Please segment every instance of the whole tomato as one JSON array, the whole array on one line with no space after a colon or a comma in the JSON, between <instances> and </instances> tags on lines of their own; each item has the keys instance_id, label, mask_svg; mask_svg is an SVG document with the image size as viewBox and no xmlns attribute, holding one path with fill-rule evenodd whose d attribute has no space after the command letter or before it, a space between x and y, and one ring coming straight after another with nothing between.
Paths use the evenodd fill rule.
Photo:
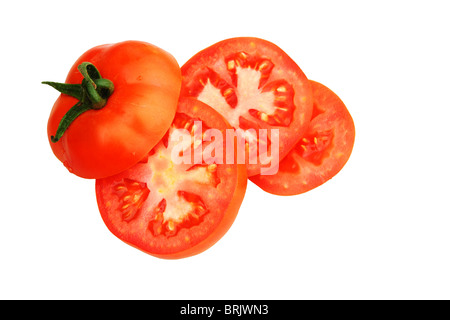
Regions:
<instances>
[{"instance_id":1,"label":"whole tomato","mask_svg":"<svg viewBox=\"0 0 450 320\"><path fill-rule=\"evenodd\" d=\"M65 83L43 82L50 85L62 93L56 101L50 115L47 128L49 141L54 154L75 175L85 178L103 178L122 172L142 159L162 138L174 119L181 86L181 73L177 61L167 52L149 43L138 41L126 41L118 43L97 46L84 53L74 64L70 70Z\"/></svg>"}]
</instances>

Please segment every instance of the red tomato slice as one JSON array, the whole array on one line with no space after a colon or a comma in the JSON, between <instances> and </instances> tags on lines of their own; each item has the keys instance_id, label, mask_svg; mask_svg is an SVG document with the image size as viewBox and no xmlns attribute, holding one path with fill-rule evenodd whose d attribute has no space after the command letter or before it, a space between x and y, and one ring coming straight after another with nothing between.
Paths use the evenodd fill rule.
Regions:
<instances>
[{"instance_id":1,"label":"red tomato slice","mask_svg":"<svg viewBox=\"0 0 450 320\"><path fill-rule=\"evenodd\" d=\"M175 129L184 128L193 136L197 128L194 121L201 121L204 134L206 128L215 128L224 133L230 126L218 113L208 106L194 99L182 99L179 104L173 124L165 136L142 161L125 171L115 176L97 180L96 185L97 200L101 215L106 225L112 233L125 242L145 252L158 257L170 259L187 257L202 252L211 246L222 237L233 223L243 199L247 182L246 169L245 165L212 163L202 161L196 164L175 164L172 153L177 144L172 141ZM189 148L197 148L194 142ZM204 144L202 151L209 145Z\"/></svg>"},{"instance_id":2,"label":"red tomato slice","mask_svg":"<svg viewBox=\"0 0 450 320\"><path fill-rule=\"evenodd\" d=\"M234 128L249 129L267 129L279 129L279 159L283 158L305 132L311 116L312 108L312 97L310 85L304 73L288 55L274 44L264 40L255 38L234 38L219 42L193 56L182 68L182 96L194 97L206 103L223 115ZM260 174L262 165L259 158L256 164L248 157L253 148L259 149L257 142L260 136L251 135L248 140L256 143L247 143L247 149L246 162L249 176ZM267 144L268 154L272 154L270 139ZM261 150L256 150L256 155Z\"/></svg>"},{"instance_id":3,"label":"red tomato slice","mask_svg":"<svg viewBox=\"0 0 450 320\"><path fill-rule=\"evenodd\" d=\"M313 117L306 134L291 151L280 163L278 174L272 175L259 175L251 177L250 180L267 192L278 195L294 195L306 192L326 182L338 173L343 167L351 155L355 137L355 127L351 116L344 104L330 89L319 83L311 81L313 92L314 102Z\"/></svg>"}]
</instances>

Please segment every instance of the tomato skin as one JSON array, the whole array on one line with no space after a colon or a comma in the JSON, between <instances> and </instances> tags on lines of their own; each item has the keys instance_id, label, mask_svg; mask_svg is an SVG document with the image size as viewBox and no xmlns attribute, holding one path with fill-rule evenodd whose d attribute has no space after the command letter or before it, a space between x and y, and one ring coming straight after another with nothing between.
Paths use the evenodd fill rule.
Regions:
<instances>
[{"instance_id":1,"label":"tomato skin","mask_svg":"<svg viewBox=\"0 0 450 320\"><path fill-rule=\"evenodd\" d=\"M217 221L207 226L201 223L190 228L186 227L170 238L162 234L152 234L150 226L155 217L152 213L159 206L165 209L170 206L171 199L165 195L177 190L161 191L166 185L158 180L164 172L165 168L174 167L172 163L167 166L167 161L159 161L161 154L157 153L164 143L164 138L149 154L148 158L125 171L113 176L96 180L96 193L98 206L102 219L109 230L117 237L126 243L144 252L156 257L166 259L177 259L184 258L198 254L209 248L224 236L233 223L243 200L247 184L246 168L244 164L217 164L217 174L221 181L216 187L206 186L204 181L198 184L188 180L181 174L175 174L176 185L181 189L188 188L198 196L210 211L210 221ZM232 127L216 112L208 106L194 99L181 99L175 116L174 123L180 119L180 114L187 115L191 118L201 120L204 126L224 131ZM121 195L114 192L122 181L129 185L138 180L137 186L146 184L150 192L144 193L136 193L139 203L143 201L138 197L143 194L148 196L138 209L138 213L131 215L126 212L124 216L120 208L124 203L117 200ZM183 240L188 236L192 241L187 243ZM164 197L163 205L161 205L160 197ZM134 193L125 197L134 198ZM158 169L153 171L147 168ZM156 161L160 162L157 166Z\"/></svg>"},{"instance_id":2,"label":"tomato skin","mask_svg":"<svg viewBox=\"0 0 450 320\"><path fill-rule=\"evenodd\" d=\"M103 78L111 80L114 84L115 89L102 110L90 110L80 115L69 127L57 143L51 142L50 137L55 134L62 117L78 100L62 93L57 99L50 114L47 130L50 145L56 157L75 175L85 178L103 178L123 171L139 161L162 138L172 121L176 110L181 84L181 75L178 63L168 52L148 43L137 41L127 41L118 43L98 46L87 51L74 63L67 76L66 83L79 84L83 78L77 67L81 62L91 62L96 66Z\"/></svg>"},{"instance_id":3,"label":"tomato skin","mask_svg":"<svg viewBox=\"0 0 450 320\"><path fill-rule=\"evenodd\" d=\"M251 129L279 129L279 159L283 159L306 131L312 112L312 93L309 81L301 69L284 51L274 44L266 40L252 37L237 37L221 41L199 52L189 59L182 67L182 83L181 96L198 98L220 112L231 124L234 128ZM271 91L270 87L280 82L285 82L292 87L292 102L293 108L291 118L288 122L277 125L261 119L256 119L258 113L249 111L243 115L243 121L238 126L231 121L228 112L216 106L214 101L206 101L199 98L198 82L204 69L209 69L219 76L218 87L222 85L222 95L229 87L238 91L236 76L230 73L226 59L238 52L244 52L251 57L258 57L255 59L270 61L273 65L267 75L263 75L258 89L262 92ZM249 177L261 173L261 163L254 164L247 162L247 171ZM227 103L234 109L239 102L239 97L245 95L237 93L238 98L228 99ZM256 66L250 66L250 68L262 67L256 62ZM259 109L257 105L254 105L255 109ZM203 78L199 81L204 83ZM279 118L283 119L283 114Z\"/></svg>"},{"instance_id":4,"label":"tomato skin","mask_svg":"<svg viewBox=\"0 0 450 320\"><path fill-rule=\"evenodd\" d=\"M324 85L314 81L310 81L313 89L314 109L314 114L306 134L280 163L278 174L272 175L259 175L250 177L251 181L265 191L277 195L296 195L306 192L319 186L335 176L344 166L352 153L355 137L355 128L353 120L345 105L337 95Z\"/></svg>"}]
</instances>

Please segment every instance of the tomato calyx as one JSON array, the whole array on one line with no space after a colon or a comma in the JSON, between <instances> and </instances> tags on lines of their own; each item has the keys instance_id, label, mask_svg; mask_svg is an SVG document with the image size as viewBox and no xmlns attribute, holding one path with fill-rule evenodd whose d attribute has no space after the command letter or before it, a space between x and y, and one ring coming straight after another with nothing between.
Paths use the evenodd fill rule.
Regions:
<instances>
[{"instance_id":1,"label":"tomato calyx","mask_svg":"<svg viewBox=\"0 0 450 320\"><path fill-rule=\"evenodd\" d=\"M55 136L51 136L51 140L54 144L59 141L72 122L81 114L89 110L98 110L103 108L106 104L108 99L114 92L114 85L111 80L102 78L100 73L96 67L91 63L87 62L83 62L78 67L78 69L84 78L80 84L72 84L52 82L45 81L41 84L47 84L62 93L73 97L79 100L63 117L60 122Z\"/></svg>"}]
</instances>

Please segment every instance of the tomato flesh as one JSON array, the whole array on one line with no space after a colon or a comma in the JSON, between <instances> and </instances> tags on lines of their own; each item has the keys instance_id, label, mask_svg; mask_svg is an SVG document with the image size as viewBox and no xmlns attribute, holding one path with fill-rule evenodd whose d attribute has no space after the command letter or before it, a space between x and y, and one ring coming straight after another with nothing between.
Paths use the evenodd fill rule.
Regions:
<instances>
[{"instance_id":1,"label":"tomato flesh","mask_svg":"<svg viewBox=\"0 0 450 320\"><path fill-rule=\"evenodd\" d=\"M115 184L113 188L116 192L121 201L119 205L122 210L122 219L125 221L129 221L133 219L140 210L143 203L147 198L150 192L145 183L130 179L124 178L121 182Z\"/></svg>"},{"instance_id":2,"label":"tomato flesh","mask_svg":"<svg viewBox=\"0 0 450 320\"><path fill-rule=\"evenodd\" d=\"M318 166L320 165L325 157L325 152L331 147L333 139L333 132L329 130L324 130L324 131L313 133L309 133L304 137L300 141L294 148L294 152L298 153L302 158Z\"/></svg>"},{"instance_id":3,"label":"tomato flesh","mask_svg":"<svg viewBox=\"0 0 450 320\"><path fill-rule=\"evenodd\" d=\"M96 186L97 198L102 217L109 229L120 239L150 254L163 258L181 258L196 254L208 248L224 235L233 222L244 196L247 178L245 165L207 163L204 158L201 163L177 163L173 161L172 154L177 143L171 138L176 129L184 128L193 136L197 129L194 121L203 121L202 132L211 127L225 131L229 126L219 114L201 102L191 99L185 99L180 102L173 124L165 136L144 159L129 169L115 176L97 180ZM193 143L185 148L206 148L207 144L200 147Z\"/></svg>"},{"instance_id":4,"label":"tomato flesh","mask_svg":"<svg viewBox=\"0 0 450 320\"><path fill-rule=\"evenodd\" d=\"M312 118L307 132L289 153L280 163L278 174L265 176L259 175L251 177L250 180L267 192L279 195L293 195L303 193L317 187L330 179L340 171L348 160L351 154L355 137L355 129L352 117L339 97L328 88L317 82L311 81L314 101Z\"/></svg>"},{"instance_id":5,"label":"tomato flesh","mask_svg":"<svg viewBox=\"0 0 450 320\"><path fill-rule=\"evenodd\" d=\"M310 85L300 68L278 47L267 41L254 38L233 38L218 43L202 51L190 59L182 68L182 96L194 97L212 107L225 117L230 124L236 129L279 129L279 159L284 157L304 133L311 116L312 108L312 97ZM247 150L246 162L249 176L260 174L262 165L258 158L257 163L252 163L248 156L251 150ZM259 142L260 137L255 133L249 133L247 137L247 147L253 141ZM268 154L272 152L270 138L267 142Z\"/></svg>"}]
</instances>

